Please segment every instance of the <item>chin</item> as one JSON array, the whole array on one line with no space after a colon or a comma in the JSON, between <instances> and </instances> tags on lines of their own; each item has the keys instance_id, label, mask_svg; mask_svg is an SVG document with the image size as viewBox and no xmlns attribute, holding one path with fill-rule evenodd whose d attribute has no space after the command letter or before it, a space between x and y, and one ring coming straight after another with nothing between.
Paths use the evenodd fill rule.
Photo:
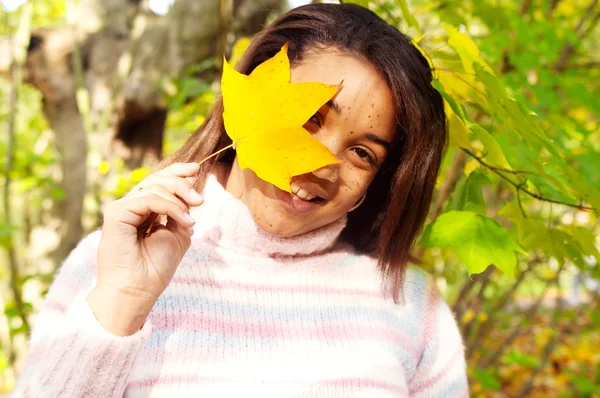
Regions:
<instances>
[{"instance_id":1,"label":"chin","mask_svg":"<svg viewBox=\"0 0 600 398\"><path fill-rule=\"evenodd\" d=\"M298 226L294 220L290 220L282 209L274 208L275 206L270 206L258 205L251 209L251 214L254 221L260 229L269 234L278 237L289 237L300 234Z\"/></svg>"}]
</instances>

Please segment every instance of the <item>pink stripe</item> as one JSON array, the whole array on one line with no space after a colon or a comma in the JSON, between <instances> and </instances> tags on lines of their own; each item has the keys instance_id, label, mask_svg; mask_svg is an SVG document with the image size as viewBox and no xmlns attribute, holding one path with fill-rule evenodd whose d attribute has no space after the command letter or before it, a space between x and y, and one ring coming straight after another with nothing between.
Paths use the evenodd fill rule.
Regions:
<instances>
[{"instance_id":1,"label":"pink stripe","mask_svg":"<svg viewBox=\"0 0 600 398\"><path fill-rule=\"evenodd\" d=\"M401 347L417 361L421 353L415 346L413 337L407 336L389 328L378 326L363 326L346 323L331 325L326 324L308 328L261 322L251 324L211 317L206 315L193 313L193 314L151 315L151 322L154 330L186 330L251 338L274 339L332 340L342 338L353 340L363 340L386 341Z\"/></svg>"},{"instance_id":2,"label":"pink stripe","mask_svg":"<svg viewBox=\"0 0 600 398\"><path fill-rule=\"evenodd\" d=\"M436 323L437 323L438 309L441 299L440 293L432 280L428 279L428 294L425 312L425 315L423 329L424 327L421 345L421 352L424 352L427 346L428 342L435 338L435 334L438 329Z\"/></svg>"},{"instance_id":3,"label":"pink stripe","mask_svg":"<svg viewBox=\"0 0 600 398\"><path fill-rule=\"evenodd\" d=\"M224 384L243 383L248 383L240 379L206 377L195 375L170 375L172 376L155 377L128 382L127 389L141 389L159 385L188 384L213 384L220 383ZM399 392L404 392L403 386L391 384L380 380L356 377L356 378L335 379L312 382L316 385L339 387L356 387L371 388ZM273 380L269 383L276 384L302 384L311 383L311 380L287 380L283 381Z\"/></svg>"},{"instance_id":4,"label":"pink stripe","mask_svg":"<svg viewBox=\"0 0 600 398\"><path fill-rule=\"evenodd\" d=\"M380 380L371 379L367 378L355 378L351 378L339 379L327 380L318 384L339 387L347 387L351 386L371 388L385 390L399 392L405 392L403 386L391 384Z\"/></svg>"},{"instance_id":5,"label":"pink stripe","mask_svg":"<svg viewBox=\"0 0 600 398\"><path fill-rule=\"evenodd\" d=\"M450 369L454 364L457 358L462 352L462 345L457 343L457 348L448 361L437 374L419 385L411 388L410 393L412 395L427 389L431 387L443 377L447 374Z\"/></svg>"},{"instance_id":6,"label":"pink stripe","mask_svg":"<svg viewBox=\"0 0 600 398\"><path fill-rule=\"evenodd\" d=\"M66 305L56 300L49 298L44 302L43 307L44 312L45 311L50 310L63 314L67 312L68 308Z\"/></svg>"},{"instance_id":7,"label":"pink stripe","mask_svg":"<svg viewBox=\"0 0 600 398\"><path fill-rule=\"evenodd\" d=\"M285 293L306 294L356 295L379 298L385 298L384 293L380 291L369 291L353 289L332 288L321 286L283 285L276 286L270 285L262 285L250 284L228 281L224 282L205 279L177 277L172 279L172 283L176 283L197 285L206 286L224 289L231 289L256 292L268 292L272 293L281 292Z\"/></svg>"},{"instance_id":8,"label":"pink stripe","mask_svg":"<svg viewBox=\"0 0 600 398\"><path fill-rule=\"evenodd\" d=\"M47 354L48 348L48 339L42 340L37 343L37 344L33 346L28 358L26 367L32 366L36 366L39 360L40 360Z\"/></svg>"},{"instance_id":9,"label":"pink stripe","mask_svg":"<svg viewBox=\"0 0 600 398\"><path fill-rule=\"evenodd\" d=\"M140 388L147 388L156 385L164 384L169 385L178 384L201 383L216 383L219 379L203 377L198 375L172 375L170 376L159 377L155 377L134 381L130 381L127 385L127 389Z\"/></svg>"}]
</instances>

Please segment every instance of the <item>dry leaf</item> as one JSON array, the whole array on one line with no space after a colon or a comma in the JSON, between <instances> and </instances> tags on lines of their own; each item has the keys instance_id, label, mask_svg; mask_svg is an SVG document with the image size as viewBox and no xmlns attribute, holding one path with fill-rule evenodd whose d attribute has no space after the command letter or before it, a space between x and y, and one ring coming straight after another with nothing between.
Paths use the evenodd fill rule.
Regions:
<instances>
[{"instance_id":1,"label":"dry leaf","mask_svg":"<svg viewBox=\"0 0 600 398\"><path fill-rule=\"evenodd\" d=\"M289 193L291 177L310 172L330 164L338 163L333 153L302 127L318 110L338 92L338 86L315 83L290 83L290 65L285 44L277 55L256 67L249 76L238 73L225 60L222 81L222 91L224 107L223 117L227 133L234 143L240 168L251 168L262 179Z\"/></svg>"}]
</instances>

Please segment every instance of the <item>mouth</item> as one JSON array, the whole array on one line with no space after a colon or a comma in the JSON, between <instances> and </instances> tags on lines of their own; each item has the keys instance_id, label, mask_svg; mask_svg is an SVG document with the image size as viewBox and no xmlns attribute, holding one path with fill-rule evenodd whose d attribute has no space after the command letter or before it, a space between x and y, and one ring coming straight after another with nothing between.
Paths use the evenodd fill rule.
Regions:
<instances>
[{"instance_id":1,"label":"mouth","mask_svg":"<svg viewBox=\"0 0 600 398\"><path fill-rule=\"evenodd\" d=\"M287 192L275 187L275 195L281 205L288 213L298 215L312 211L317 209L327 202L327 192L318 186L313 186L308 183L294 181L290 185L290 190L293 192Z\"/></svg>"},{"instance_id":2,"label":"mouth","mask_svg":"<svg viewBox=\"0 0 600 398\"><path fill-rule=\"evenodd\" d=\"M320 196L307 184L303 186L294 181L290 184L290 188L292 192L292 200L301 200L315 203L318 202L324 202L326 199Z\"/></svg>"}]
</instances>

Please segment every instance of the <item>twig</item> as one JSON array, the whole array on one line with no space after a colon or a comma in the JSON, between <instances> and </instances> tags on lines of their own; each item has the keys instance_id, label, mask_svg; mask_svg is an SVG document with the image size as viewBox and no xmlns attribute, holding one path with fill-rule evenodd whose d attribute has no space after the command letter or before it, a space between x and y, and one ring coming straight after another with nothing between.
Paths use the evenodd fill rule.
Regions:
<instances>
[{"instance_id":1,"label":"twig","mask_svg":"<svg viewBox=\"0 0 600 398\"><path fill-rule=\"evenodd\" d=\"M520 273L516 281L512 284L510 289L507 290L491 309L487 311L490 314L494 314L503 309L524 280L527 273L534 265L541 262L538 257L536 259L528 264L526 269ZM494 318L490 316L485 321L477 326L476 332L469 336L464 336L467 338L466 347L467 345L466 353L472 353L476 343L480 341L481 338L491 330L494 322Z\"/></svg>"},{"instance_id":2,"label":"twig","mask_svg":"<svg viewBox=\"0 0 600 398\"><path fill-rule=\"evenodd\" d=\"M565 332L564 330L558 330L558 321L560 317L560 313L563 309L564 301L559 294L556 298L556 305L552 321L550 327L551 330L557 330L547 343L537 366L533 371L528 380L522 387L517 396L520 397L526 397L530 392L534 382L535 377L539 374L546 364L557 343L560 341L562 336ZM582 315L583 311L586 307L582 305L578 309L575 314L575 319L578 319Z\"/></svg>"},{"instance_id":3,"label":"twig","mask_svg":"<svg viewBox=\"0 0 600 398\"><path fill-rule=\"evenodd\" d=\"M578 35L580 40L584 39L593 29L595 25L598 21L600 17L600 12L593 17L593 11L600 0L593 0L580 20L575 29L575 31ZM571 43L567 43L563 48L560 54L557 62L553 68L558 72L562 72L566 68L569 58L575 53L576 49ZM583 30L582 31L585 21L589 18L593 19L587 29Z\"/></svg>"},{"instance_id":4,"label":"twig","mask_svg":"<svg viewBox=\"0 0 600 398\"><path fill-rule=\"evenodd\" d=\"M546 14L546 18L550 19L556 7L557 7L560 0L551 0L551 2L549 6L548 7Z\"/></svg>"},{"instance_id":5,"label":"twig","mask_svg":"<svg viewBox=\"0 0 600 398\"><path fill-rule=\"evenodd\" d=\"M485 291L491 280L491 276L495 268L496 267L490 266L485 271L482 275L482 280L478 292L474 296L470 298L466 306L472 309L477 313L483 301L483 295ZM470 336L471 330L476 322L476 317L474 317L462 326L462 335L466 337Z\"/></svg>"},{"instance_id":6,"label":"twig","mask_svg":"<svg viewBox=\"0 0 600 398\"><path fill-rule=\"evenodd\" d=\"M541 201L558 204L578 209L584 211L595 212L594 208L580 204L576 204L568 203L553 199L544 197L528 190L523 188L523 184L518 184L506 177L503 173L506 172L512 172L512 171L492 166L488 164L480 157L479 157L472 152L465 148L460 148L480 163L480 164L489 169L496 174L506 181L518 190L532 197Z\"/></svg>"},{"instance_id":7,"label":"twig","mask_svg":"<svg viewBox=\"0 0 600 398\"><path fill-rule=\"evenodd\" d=\"M501 357L505 350L523 331L523 327L514 327L510 334L500 343L494 353L481 362L480 367L482 368L486 368L492 365ZM550 287L558 283L559 278L566 264L563 263L553 278L547 282L546 286L543 291L532 306L528 308L523 317L523 319L531 319L535 313L536 313L547 294Z\"/></svg>"},{"instance_id":8,"label":"twig","mask_svg":"<svg viewBox=\"0 0 600 398\"><path fill-rule=\"evenodd\" d=\"M475 277L471 276L463 285L456 300L455 301L452 307L452 311L453 311L457 319L461 318L464 311L467 306L467 303L470 302L470 294L474 287L485 275L480 274ZM488 272L489 268L484 272Z\"/></svg>"},{"instance_id":9,"label":"twig","mask_svg":"<svg viewBox=\"0 0 600 398\"><path fill-rule=\"evenodd\" d=\"M16 133L16 121L18 98L18 89L22 79L22 70L26 56L26 48L30 35L30 27L32 12L32 6L30 2L22 7L20 19L19 28L14 38L15 42L14 53L10 68L11 80L9 102L7 160L5 170L5 179L3 200L4 204L5 218L6 225L11 226L13 225L10 193L12 180L11 175L14 165ZM12 239L7 249L9 259L10 277L10 288L13 294L15 303L15 307L22 322L24 330L29 334L30 328L22 297L22 293L20 284L19 267L17 256ZM14 353L11 348L10 359L11 364L14 360Z\"/></svg>"}]
</instances>

